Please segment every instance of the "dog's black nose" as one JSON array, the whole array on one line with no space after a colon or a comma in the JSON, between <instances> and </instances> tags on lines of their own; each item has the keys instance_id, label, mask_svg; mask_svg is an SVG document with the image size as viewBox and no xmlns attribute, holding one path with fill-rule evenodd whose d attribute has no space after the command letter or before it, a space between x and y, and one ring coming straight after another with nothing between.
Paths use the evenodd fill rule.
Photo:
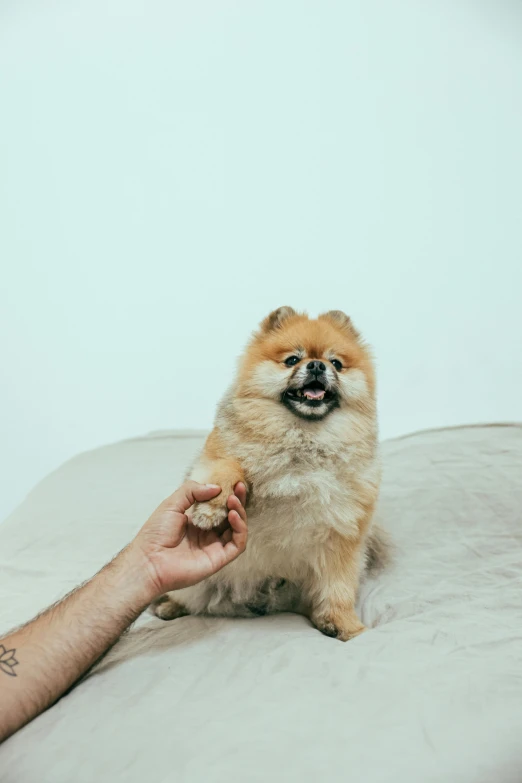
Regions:
<instances>
[{"instance_id":1,"label":"dog's black nose","mask_svg":"<svg viewBox=\"0 0 522 783\"><path fill-rule=\"evenodd\" d=\"M307 369L309 370L317 376L318 375L326 370L326 366L322 361L316 360L312 360L307 365Z\"/></svg>"}]
</instances>

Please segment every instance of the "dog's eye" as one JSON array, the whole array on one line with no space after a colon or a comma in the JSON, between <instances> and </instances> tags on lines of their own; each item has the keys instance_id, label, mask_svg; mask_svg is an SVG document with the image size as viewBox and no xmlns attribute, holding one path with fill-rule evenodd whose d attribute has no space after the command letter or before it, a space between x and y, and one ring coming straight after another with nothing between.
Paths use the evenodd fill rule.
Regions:
<instances>
[{"instance_id":1,"label":"dog's eye","mask_svg":"<svg viewBox=\"0 0 522 783\"><path fill-rule=\"evenodd\" d=\"M331 362L334 367L337 371L340 371L342 368L342 363L337 359L332 359Z\"/></svg>"},{"instance_id":2,"label":"dog's eye","mask_svg":"<svg viewBox=\"0 0 522 783\"><path fill-rule=\"evenodd\" d=\"M284 363L288 366L290 367L296 365L300 360L298 356L292 355L286 359Z\"/></svg>"}]
</instances>

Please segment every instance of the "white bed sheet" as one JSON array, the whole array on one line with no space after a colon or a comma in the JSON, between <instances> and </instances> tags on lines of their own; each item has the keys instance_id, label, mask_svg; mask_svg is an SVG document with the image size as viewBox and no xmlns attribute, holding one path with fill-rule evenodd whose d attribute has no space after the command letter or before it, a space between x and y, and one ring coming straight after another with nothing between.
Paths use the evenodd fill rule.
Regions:
<instances>
[{"instance_id":1,"label":"white bed sheet","mask_svg":"<svg viewBox=\"0 0 522 783\"><path fill-rule=\"evenodd\" d=\"M364 584L360 598L361 615L372 631L346 644L320 635L304 618L291 615L245 620L183 618L167 624L146 614L78 688L0 747L1 783L185 782L276 781L336 781L421 783L522 783L522 427L511 425L432 431L384 443L384 477L379 512L396 543L394 562L384 573ZM96 571L127 542L157 504L178 485L186 465L202 443L203 433L166 432L116 444L76 457L38 485L18 510L0 528L0 633L30 617Z\"/></svg>"}]
</instances>

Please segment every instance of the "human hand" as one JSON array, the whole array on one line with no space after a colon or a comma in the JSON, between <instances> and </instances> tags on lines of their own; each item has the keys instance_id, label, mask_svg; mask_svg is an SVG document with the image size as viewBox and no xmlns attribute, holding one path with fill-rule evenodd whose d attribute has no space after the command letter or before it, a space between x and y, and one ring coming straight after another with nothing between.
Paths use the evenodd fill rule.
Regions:
<instances>
[{"instance_id":1,"label":"human hand","mask_svg":"<svg viewBox=\"0 0 522 783\"><path fill-rule=\"evenodd\" d=\"M247 533L247 520L244 506L246 499L246 486L240 482L235 487L227 502L228 518L222 526L209 530L203 530L192 525L186 512L193 503L207 501L219 495L220 487L213 485L204 485L188 480L158 507L123 554L130 558L139 569L144 568L147 576L150 601L166 592L190 586L214 574L241 554L246 547Z\"/></svg>"}]
</instances>

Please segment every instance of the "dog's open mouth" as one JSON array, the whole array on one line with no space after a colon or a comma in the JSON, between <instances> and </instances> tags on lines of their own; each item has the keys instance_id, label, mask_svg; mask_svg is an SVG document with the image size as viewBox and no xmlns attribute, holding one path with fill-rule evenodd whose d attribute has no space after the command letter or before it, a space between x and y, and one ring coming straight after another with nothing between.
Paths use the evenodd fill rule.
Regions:
<instances>
[{"instance_id":1,"label":"dog's open mouth","mask_svg":"<svg viewBox=\"0 0 522 783\"><path fill-rule=\"evenodd\" d=\"M309 403L313 405L318 405L324 402L330 401L334 395L333 395L332 391L326 389L326 387L319 381L312 381L300 388L288 389L285 394L288 399L301 402Z\"/></svg>"}]
</instances>

